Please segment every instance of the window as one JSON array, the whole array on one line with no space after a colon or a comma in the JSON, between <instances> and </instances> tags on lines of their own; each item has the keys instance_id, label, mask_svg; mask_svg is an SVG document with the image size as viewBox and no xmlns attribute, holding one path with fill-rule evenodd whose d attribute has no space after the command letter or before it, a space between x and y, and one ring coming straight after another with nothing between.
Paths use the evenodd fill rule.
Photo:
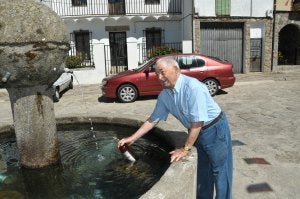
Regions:
<instances>
[{"instance_id":1,"label":"window","mask_svg":"<svg viewBox=\"0 0 300 199\"><path fill-rule=\"evenodd\" d=\"M195 67L203 67L205 65L205 61L197 57L196 56L196 60L197 66Z\"/></svg>"},{"instance_id":2,"label":"window","mask_svg":"<svg viewBox=\"0 0 300 199\"><path fill-rule=\"evenodd\" d=\"M194 57L192 56L182 56L178 58L178 62L180 69L187 69L194 68L198 66L196 61Z\"/></svg>"},{"instance_id":3,"label":"window","mask_svg":"<svg viewBox=\"0 0 300 199\"><path fill-rule=\"evenodd\" d=\"M125 1L126 0L108 0L109 6L109 15L122 15L126 14Z\"/></svg>"},{"instance_id":4,"label":"window","mask_svg":"<svg viewBox=\"0 0 300 199\"><path fill-rule=\"evenodd\" d=\"M155 72L156 63L154 63L154 65L153 63L149 69L151 69L148 71L153 72Z\"/></svg>"},{"instance_id":5,"label":"window","mask_svg":"<svg viewBox=\"0 0 300 199\"><path fill-rule=\"evenodd\" d=\"M145 4L160 4L160 0L145 0Z\"/></svg>"},{"instance_id":6,"label":"window","mask_svg":"<svg viewBox=\"0 0 300 199\"><path fill-rule=\"evenodd\" d=\"M72 0L72 6L87 6L87 0Z\"/></svg>"},{"instance_id":7,"label":"window","mask_svg":"<svg viewBox=\"0 0 300 199\"><path fill-rule=\"evenodd\" d=\"M300 0L294 0L293 5L293 6L294 9L292 10L296 11L300 11Z\"/></svg>"},{"instance_id":8,"label":"window","mask_svg":"<svg viewBox=\"0 0 300 199\"><path fill-rule=\"evenodd\" d=\"M148 30L147 28L145 32L146 36L146 41L147 57L152 57L152 56L159 47L161 47L162 39L162 30L159 28L149 28Z\"/></svg>"},{"instance_id":9,"label":"window","mask_svg":"<svg viewBox=\"0 0 300 199\"><path fill-rule=\"evenodd\" d=\"M230 0L216 0L215 3L216 15L219 16L229 16L230 14Z\"/></svg>"},{"instance_id":10,"label":"window","mask_svg":"<svg viewBox=\"0 0 300 199\"><path fill-rule=\"evenodd\" d=\"M91 59L90 48L90 32L88 31L77 31L79 32L74 32L75 42L76 56L78 56L84 60L89 60Z\"/></svg>"}]
</instances>

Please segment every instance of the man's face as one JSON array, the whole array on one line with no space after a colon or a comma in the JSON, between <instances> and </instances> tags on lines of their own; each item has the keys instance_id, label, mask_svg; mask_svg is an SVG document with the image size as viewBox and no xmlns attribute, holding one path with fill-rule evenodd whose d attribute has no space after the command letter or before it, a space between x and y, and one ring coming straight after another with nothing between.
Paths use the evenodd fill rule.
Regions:
<instances>
[{"instance_id":1,"label":"man's face","mask_svg":"<svg viewBox=\"0 0 300 199\"><path fill-rule=\"evenodd\" d=\"M179 75L179 71L174 67L168 67L164 64L166 63L159 63L155 68L155 72L157 76L157 77L164 88L168 88L170 89L174 88L176 81Z\"/></svg>"}]
</instances>

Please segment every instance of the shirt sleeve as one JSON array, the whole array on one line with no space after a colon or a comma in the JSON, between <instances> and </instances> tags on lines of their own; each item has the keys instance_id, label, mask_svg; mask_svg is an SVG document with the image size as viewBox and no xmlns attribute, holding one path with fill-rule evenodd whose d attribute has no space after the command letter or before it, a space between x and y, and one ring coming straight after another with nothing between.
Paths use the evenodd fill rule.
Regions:
<instances>
[{"instance_id":1,"label":"shirt sleeve","mask_svg":"<svg viewBox=\"0 0 300 199\"><path fill-rule=\"evenodd\" d=\"M157 122L161 120L167 120L167 119L169 112L164 102L163 97L162 95L159 95L157 100L155 108L153 112L150 117L151 120Z\"/></svg>"}]
</instances>

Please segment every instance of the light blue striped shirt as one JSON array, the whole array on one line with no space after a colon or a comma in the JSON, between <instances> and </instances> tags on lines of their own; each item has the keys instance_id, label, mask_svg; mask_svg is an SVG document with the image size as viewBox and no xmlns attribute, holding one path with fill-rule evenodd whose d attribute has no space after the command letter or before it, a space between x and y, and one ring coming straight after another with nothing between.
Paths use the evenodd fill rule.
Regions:
<instances>
[{"instance_id":1,"label":"light blue striped shirt","mask_svg":"<svg viewBox=\"0 0 300 199\"><path fill-rule=\"evenodd\" d=\"M156 106L153 112L150 117L153 121L167 120L169 112L180 121L186 128L190 128L193 122L204 122L204 126L208 124L220 114L221 110L219 106L210 95L206 85L194 78L192 78L182 74L181 73L176 82L174 89L163 89L159 95L157 101Z\"/></svg>"}]
</instances>

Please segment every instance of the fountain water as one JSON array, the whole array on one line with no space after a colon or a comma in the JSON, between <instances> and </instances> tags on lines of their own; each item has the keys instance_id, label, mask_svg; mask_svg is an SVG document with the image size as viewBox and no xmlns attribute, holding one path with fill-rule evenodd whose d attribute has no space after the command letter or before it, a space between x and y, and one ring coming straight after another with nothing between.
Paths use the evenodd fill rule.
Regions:
<instances>
[{"instance_id":1,"label":"fountain water","mask_svg":"<svg viewBox=\"0 0 300 199\"><path fill-rule=\"evenodd\" d=\"M1 15L0 22L0 75L1 79L0 84L0 88L7 88L9 95L13 114L16 137L20 155L20 162L24 167L33 168L39 168L56 163L59 159L59 152L56 131L56 124L52 97L53 91L51 86L63 71L65 61L69 48L68 42L63 22L51 9L43 5L30 0L12 0L10 1L0 0L0 11Z\"/></svg>"},{"instance_id":2,"label":"fountain water","mask_svg":"<svg viewBox=\"0 0 300 199\"><path fill-rule=\"evenodd\" d=\"M58 125L58 137L60 148L61 159L60 164L52 165L45 168L37 169L19 169L18 162L18 154L16 150L16 144L13 136L9 136L3 137L0 141L0 198L6 193L9 199L13 196L12 192L31 198L107 198L111 199L116 198L137 198L149 189L152 185L158 181L161 176L169 166L169 156L168 151L171 149L154 137L141 139L131 147L134 149L134 155L138 160L133 164L126 159L117 149L113 136L123 137L137 129L132 127L120 125L102 124L94 124L94 131L89 131L89 122L78 124L68 124Z\"/></svg>"}]
</instances>

